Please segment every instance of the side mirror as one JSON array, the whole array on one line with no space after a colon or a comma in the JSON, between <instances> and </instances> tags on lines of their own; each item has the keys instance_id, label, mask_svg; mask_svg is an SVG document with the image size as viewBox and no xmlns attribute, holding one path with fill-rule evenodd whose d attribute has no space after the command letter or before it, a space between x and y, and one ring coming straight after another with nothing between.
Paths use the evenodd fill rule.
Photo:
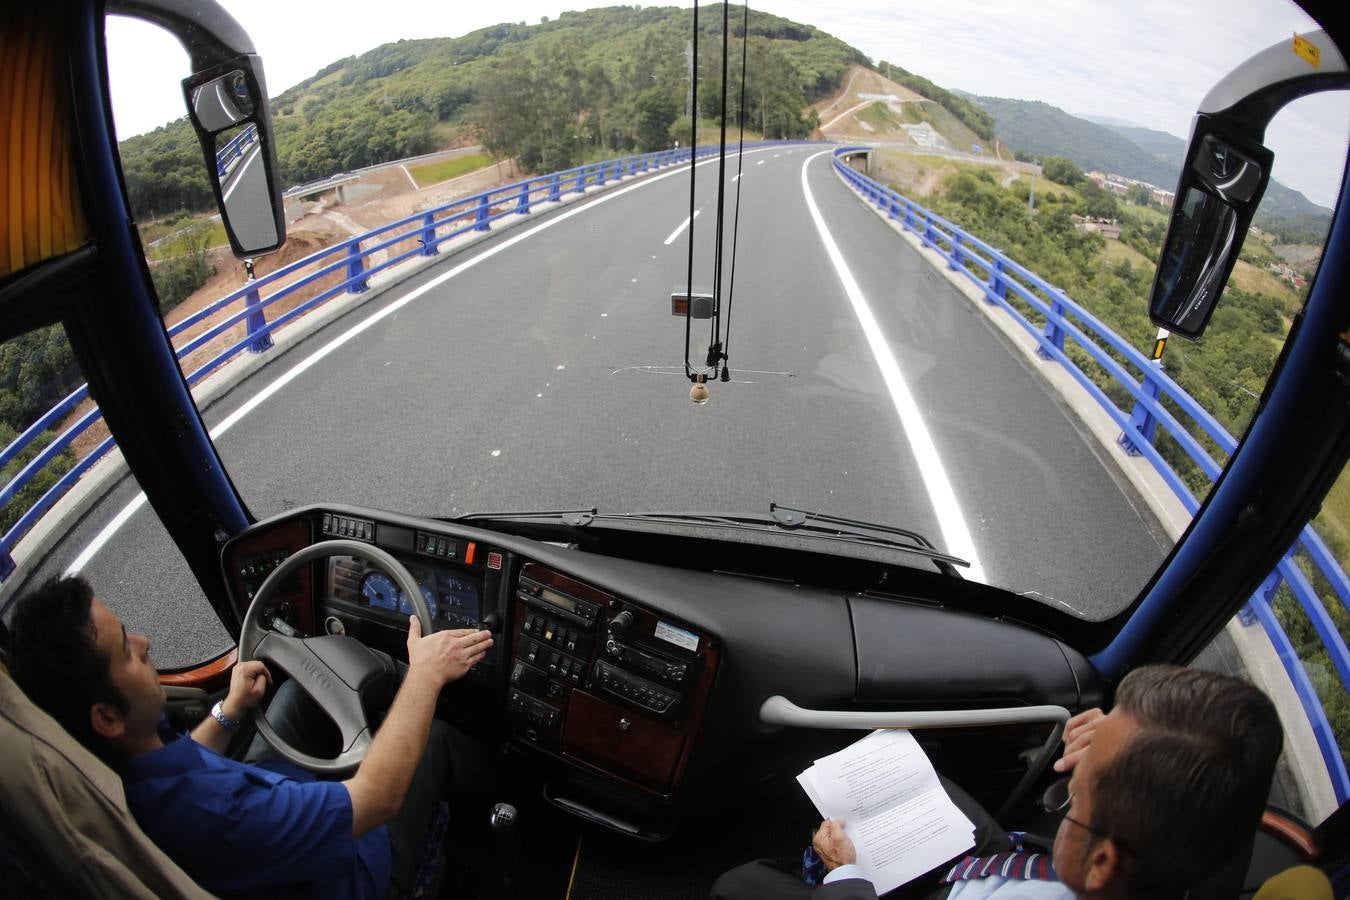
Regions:
<instances>
[{"instance_id":1,"label":"side mirror","mask_svg":"<svg viewBox=\"0 0 1350 900\"><path fill-rule=\"evenodd\" d=\"M1255 211L1268 184L1273 157L1271 151L1219 119L1202 113L1196 116L1150 297L1149 310L1151 321L1171 332L1195 340L1204 332L1235 263Z\"/></svg>"},{"instance_id":2,"label":"side mirror","mask_svg":"<svg viewBox=\"0 0 1350 900\"><path fill-rule=\"evenodd\" d=\"M262 65L248 34L217 0L106 0L105 13L136 18L164 27L178 39L190 57L192 73L182 84L191 122L197 134L232 250L237 257L246 259L278 249L285 242L284 211L279 185L272 126Z\"/></svg>"},{"instance_id":3,"label":"side mirror","mask_svg":"<svg viewBox=\"0 0 1350 900\"><path fill-rule=\"evenodd\" d=\"M250 258L279 249L285 238L283 209L272 142L267 100L258 57L249 53L194 74L182 82L190 116L204 153L217 202L233 252L238 258Z\"/></svg>"}]
</instances>

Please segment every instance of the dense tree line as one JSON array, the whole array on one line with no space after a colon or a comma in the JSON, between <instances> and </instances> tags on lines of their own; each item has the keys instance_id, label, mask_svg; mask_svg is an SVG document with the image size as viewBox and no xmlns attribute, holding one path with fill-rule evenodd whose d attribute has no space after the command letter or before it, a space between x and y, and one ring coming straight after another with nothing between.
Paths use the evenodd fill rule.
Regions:
<instances>
[{"instance_id":1,"label":"dense tree line","mask_svg":"<svg viewBox=\"0 0 1350 900\"><path fill-rule=\"evenodd\" d=\"M686 111L688 76L684 49L691 35L688 9L618 7L572 13L536 24L506 23L455 38L400 41L331 63L309 79L271 100L282 187L434 149L455 131L480 130L495 153L519 158L531 170L565 167L606 152L658 148L672 143L670 128ZM815 128L815 120L801 114L810 102L835 90L848 64L868 62L859 51L814 28L752 10L745 115L748 127L772 137L800 137ZM143 218L212 208L212 196L199 144L185 118L122 143L121 150L134 211ZM702 122L715 124L720 118L720 5L701 10L698 113ZM734 55L744 39L739 8L732 8ZM739 67L728 112L734 122L740 118Z\"/></svg>"}]
</instances>

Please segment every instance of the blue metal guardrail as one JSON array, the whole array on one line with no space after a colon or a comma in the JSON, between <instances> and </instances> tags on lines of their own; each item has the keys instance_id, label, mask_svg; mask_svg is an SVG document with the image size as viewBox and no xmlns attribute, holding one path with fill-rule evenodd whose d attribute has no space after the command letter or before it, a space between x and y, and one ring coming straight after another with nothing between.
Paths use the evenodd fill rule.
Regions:
<instances>
[{"instance_id":1,"label":"blue metal guardrail","mask_svg":"<svg viewBox=\"0 0 1350 900\"><path fill-rule=\"evenodd\" d=\"M257 137L256 125L250 124L242 131L231 139L217 151L216 158L217 175L222 179L226 176L229 165L232 161L242 156L245 148L254 143Z\"/></svg>"},{"instance_id":2,"label":"blue metal guardrail","mask_svg":"<svg viewBox=\"0 0 1350 900\"><path fill-rule=\"evenodd\" d=\"M180 361L245 321L247 334L185 375L190 387L243 351L262 352L272 347L271 333L340 294L366 291L369 277L415 257L438 255L440 245L467 232L490 230L492 223L506 216L528 214L534 204L561 199L630 176L642 174L690 160L691 150L685 147L603 161L524 180L476 194L398 220L330 246L253 281L176 323L168 332ZM0 538L0 581L16 569L11 553L19 540L84 474L116 445L109 436L81 458L23 513ZM96 405L68 425L0 488L0 508L7 507L31 480L102 417ZM0 470L24 453L37 438L61 423L90 396L86 385L81 385L40 417L0 451ZM342 280L269 321L265 308L336 272ZM188 340L176 341L184 332L238 304L239 308ZM237 156L257 133L249 128L223 149ZM415 244L374 265L367 264L370 257L407 241ZM716 154L718 148L704 145L695 151L700 158ZM263 297L264 290L274 285L277 289Z\"/></svg>"},{"instance_id":3,"label":"blue metal guardrail","mask_svg":"<svg viewBox=\"0 0 1350 900\"><path fill-rule=\"evenodd\" d=\"M1145 356L1072 299L996 249L947 220L849 166L844 158L865 148L847 147L835 149L834 167L857 192L947 259L948 268L962 273L983 290L986 303L1000 307L1038 340L1038 353L1043 359L1060 363L1122 429L1119 442L1128 454L1145 456L1192 516L1201 504L1154 446L1158 425L1162 426L1212 482L1224 468L1163 403L1166 398L1227 456L1236 448L1237 441L1154 361ZM1287 583L1326 648L1341 684L1350 690L1350 651L1319 595L1293 557L1301 548L1329 583L1340 602L1350 610L1350 580L1310 523L1249 601L1241 616L1245 623L1259 622L1273 643L1317 739L1339 805L1350 798L1350 777L1324 710L1306 670L1269 605L1281 583ZM1080 348L1134 398L1133 409L1124 411L1065 353L1066 337ZM1043 327L1032 323L1009 299L1020 300L1045 319Z\"/></svg>"}]
</instances>

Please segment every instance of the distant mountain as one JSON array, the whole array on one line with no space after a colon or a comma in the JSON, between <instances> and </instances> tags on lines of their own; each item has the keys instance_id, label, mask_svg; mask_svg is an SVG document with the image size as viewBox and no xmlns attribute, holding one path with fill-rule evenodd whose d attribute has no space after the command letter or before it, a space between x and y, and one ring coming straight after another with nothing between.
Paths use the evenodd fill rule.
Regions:
<instances>
[{"instance_id":1,"label":"distant mountain","mask_svg":"<svg viewBox=\"0 0 1350 900\"><path fill-rule=\"evenodd\" d=\"M1069 158L1085 171L1094 169L1118 174L1171 188L1176 183L1179 165L1169 165L1112 129L1071 115L1045 102L986 97L978 97L976 101L987 110L994 119L996 132L1011 146L1034 156L1059 155Z\"/></svg>"},{"instance_id":2,"label":"distant mountain","mask_svg":"<svg viewBox=\"0 0 1350 900\"><path fill-rule=\"evenodd\" d=\"M1178 170L1182 164L1187 144L1186 140L1169 133L1119 121L1107 122L1096 119L1098 123L1125 137L1151 155Z\"/></svg>"},{"instance_id":3,"label":"distant mountain","mask_svg":"<svg viewBox=\"0 0 1350 900\"><path fill-rule=\"evenodd\" d=\"M1329 222L1332 211L1313 202L1300 192L1284 185L1276 180L1271 180L1260 207L1262 218L1269 217L1318 220L1325 219ZM1186 141L1168 133L1131 124L1112 124L1108 126L1178 172L1184 160Z\"/></svg>"},{"instance_id":4,"label":"distant mountain","mask_svg":"<svg viewBox=\"0 0 1350 900\"><path fill-rule=\"evenodd\" d=\"M1103 116L1095 116L1093 122L1042 102L977 96L976 101L992 115L998 135L1012 147L1035 156L1062 155L1074 161L1081 169L1116 173L1170 189L1176 186L1187 142L1171 134ZM1286 231L1292 239L1307 231L1325 233L1332 211L1314 203L1300 192L1271 180L1256 220L1260 226Z\"/></svg>"}]
</instances>

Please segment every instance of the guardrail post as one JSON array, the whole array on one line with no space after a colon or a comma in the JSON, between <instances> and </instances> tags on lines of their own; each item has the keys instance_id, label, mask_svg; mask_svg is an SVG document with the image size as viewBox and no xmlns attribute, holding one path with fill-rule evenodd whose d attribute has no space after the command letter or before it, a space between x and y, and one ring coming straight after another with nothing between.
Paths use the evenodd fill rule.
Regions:
<instances>
[{"instance_id":1,"label":"guardrail post","mask_svg":"<svg viewBox=\"0 0 1350 900\"><path fill-rule=\"evenodd\" d=\"M561 175L557 173L554 173L551 179L548 200L551 202L560 202Z\"/></svg>"},{"instance_id":2,"label":"guardrail post","mask_svg":"<svg viewBox=\"0 0 1350 900\"><path fill-rule=\"evenodd\" d=\"M951 270L957 270L961 265L963 261L962 248L963 238L961 233L957 231L953 231L952 236L952 249L950 254L947 268Z\"/></svg>"},{"instance_id":3,"label":"guardrail post","mask_svg":"<svg viewBox=\"0 0 1350 900\"><path fill-rule=\"evenodd\" d=\"M906 198L905 208L905 212L903 221L904 225L911 230L914 230L913 209L913 203Z\"/></svg>"},{"instance_id":4,"label":"guardrail post","mask_svg":"<svg viewBox=\"0 0 1350 900\"><path fill-rule=\"evenodd\" d=\"M369 287L367 279L361 277L365 271L364 258L360 250L359 241L355 241L348 245L347 252L348 257L347 266L347 279L358 279L349 283L348 292L354 294L366 291Z\"/></svg>"},{"instance_id":5,"label":"guardrail post","mask_svg":"<svg viewBox=\"0 0 1350 900\"><path fill-rule=\"evenodd\" d=\"M1144 407L1143 403L1137 400L1132 411L1128 429L1118 437L1118 442L1131 457L1141 455L1135 443L1141 439L1149 444L1154 444L1157 425L1156 417ZM1140 391L1156 401L1162 392L1158 382L1151 377L1155 367L1161 369L1161 360L1152 362L1144 372L1140 385Z\"/></svg>"},{"instance_id":6,"label":"guardrail post","mask_svg":"<svg viewBox=\"0 0 1350 900\"><path fill-rule=\"evenodd\" d=\"M8 550L0 551L0 580L8 578L16 569L16 564Z\"/></svg>"},{"instance_id":7,"label":"guardrail post","mask_svg":"<svg viewBox=\"0 0 1350 900\"><path fill-rule=\"evenodd\" d=\"M597 175L596 186L604 186L606 182L606 164L602 162L597 166Z\"/></svg>"},{"instance_id":8,"label":"guardrail post","mask_svg":"<svg viewBox=\"0 0 1350 900\"><path fill-rule=\"evenodd\" d=\"M519 214L528 214L530 211L530 186L531 182L528 180L522 184L518 201L515 212Z\"/></svg>"},{"instance_id":9,"label":"guardrail post","mask_svg":"<svg viewBox=\"0 0 1350 900\"><path fill-rule=\"evenodd\" d=\"M1252 598L1259 598L1268 604L1273 603L1277 591L1283 579L1277 569L1271 572L1260 585ZM1259 620L1249 600L1241 606L1237 614L1240 624L1248 627L1258 624Z\"/></svg>"},{"instance_id":10,"label":"guardrail post","mask_svg":"<svg viewBox=\"0 0 1350 900\"><path fill-rule=\"evenodd\" d=\"M270 334L265 331L267 325L264 313L260 307L261 301L256 287L249 290L245 298L245 308L249 310L246 320L246 332L249 337L258 336L249 343L249 351L256 354L264 352L272 348L273 342Z\"/></svg>"},{"instance_id":11,"label":"guardrail post","mask_svg":"<svg viewBox=\"0 0 1350 900\"><path fill-rule=\"evenodd\" d=\"M999 300L1006 301L1007 291L1007 285L1005 280L1003 259L999 256L994 256L989 279L986 286L985 301L992 305L997 305ZM998 300L993 299L989 296L991 292Z\"/></svg>"},{"instance_id":12,"label":"guardrail post","mask_svg":"<svg viewBox=\"0 0 1350 900\"><path fill-rule=\"evenodd\" d=\"M489 198L487 193L480 197L475 220L475 230L482 231L486 231L490 229L490 224L489 220L490 210Z\"/></svg>"},{"instance_id":13,"label":"guardrail post","mask_svg":"<svg viewBox=\"0 0 1350 900\"><path fill-rule=\"evenodd\" d=\"M931 213L925 212L924 223L924 229L922 235L922 246L929 248L934 247L932 228L932 222Z\"/></svg>"},{"instance_id":14,"label":"guardrail post","mask_svg":"<svg viewBox=\"0 0 1350 900\"><path fill-rule=\"evenodd\" d=\"M577 171L575 190L576 193L583 193L585 189L585 185L587 176L587 171L588 167L584 166Z\"/></svg>"},{"instance_id":15,"label":"guardrail post","mask_svg":"<svg viewBox=\"0 0 1350 900\"><path fill-rule=\"evenodd\" d=\"M1052 315L1047 316L1044 332L1045 341L1063 352L1064 346L1064 334L1061 322L1066 310L1056 291L1052 293L1051 309ZM1045 349L1044 342L1036 351L1041 358L1049 360L1055 358Z\"/></svg>"},{"instance_id":16,"label":"guardrail post","mask_svg":"<svg viewBox=\"0 0 1350 900\"><path fill-rule=\"evenodd\" d=\"M423 245L421 255L426 256L438 255L438 249L435 225L435 217L433 213L427 213L423 218L423 228L421 234L421 241Z\"/></svg>"},{"instance_id":17,"label":"guardrail post","mask_svg":"<svg viewBox=\"0 0 1350 900\"><path fill-rule=\"evenodd\" d=\"M896 219L900 218L899 213L899 204L898 195L892 191L889 195L889 206L887 211L889 219Z\"/></svg>"}]
</instances>

